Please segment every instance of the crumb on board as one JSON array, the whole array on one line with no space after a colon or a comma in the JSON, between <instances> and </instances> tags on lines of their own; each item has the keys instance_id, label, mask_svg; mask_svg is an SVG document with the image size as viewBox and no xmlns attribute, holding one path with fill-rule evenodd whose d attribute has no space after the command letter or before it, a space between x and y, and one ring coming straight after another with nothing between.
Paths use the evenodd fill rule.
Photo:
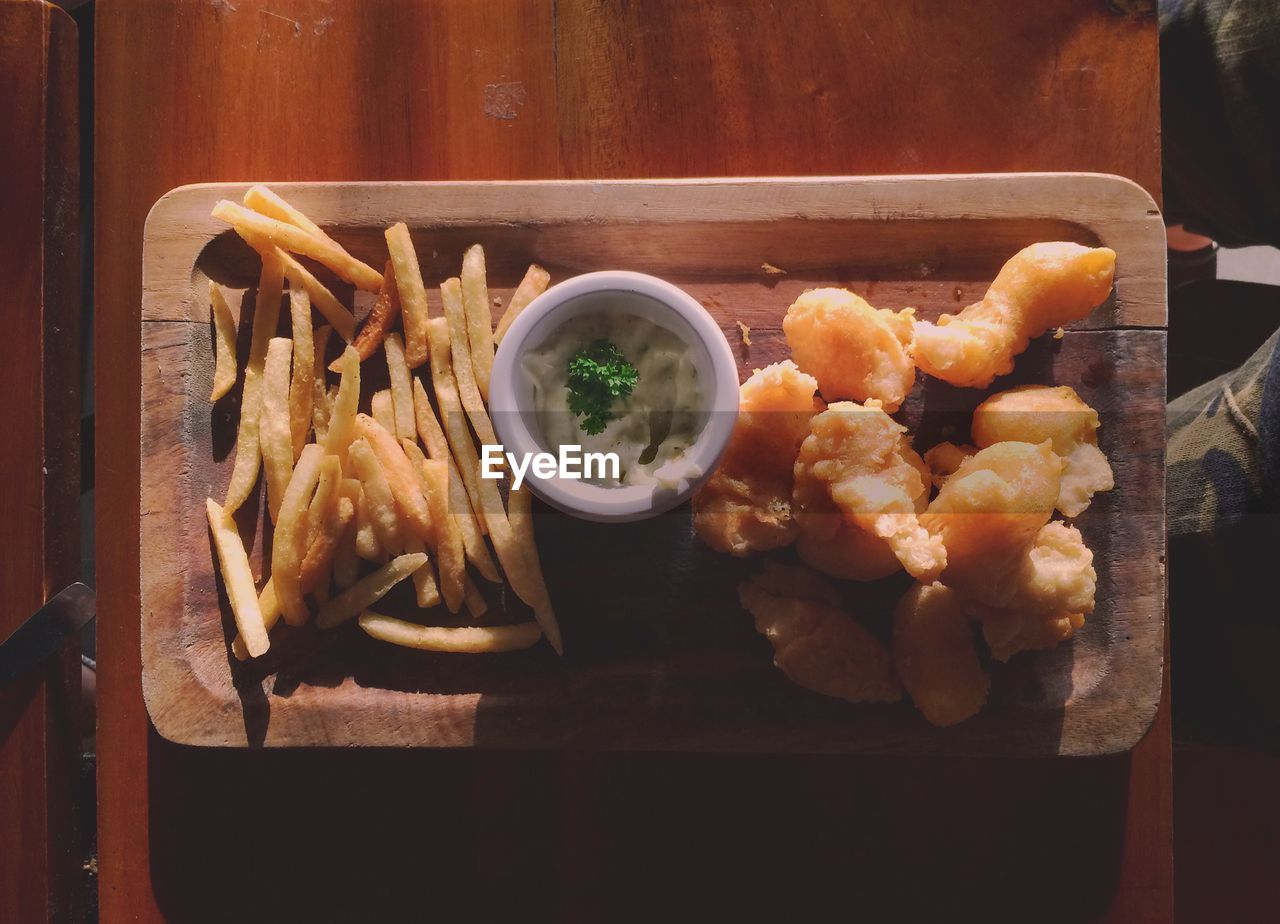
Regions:
<instances>
[{"instance_id":1,"label":"crumb on board","mask_svg":"<svg viewBox=\"0 0 1280 924\"><path fill-rule=\"evenodd\" d=\"M497 307L501 307L502 303L502 299L500 295L495 295L492 300L493 306Z\"/></svg>"},{"instance_id":2,"label":"crumb on board","mask_svg":"<svg viewBox=\"0 0 1280 924\"><path fill-rule=\"evenodd\" d=\"M963 298L963 289L959 286L955 286L953 296L955 301L960 302Z\"/></svg>"},{"instance_id":3,"label":"crumb on board","mask_svg":"<svg viewBox=\"0 0 1280 924\"><path fill-rule=\"evenodd\" d=\"M1057 327L1053 336L1053 339L1058 340L1062 340L1065 336L1065 330L1061 327Z\"/></svg>"},{"instance_id":4,"label":"crumb on board","mask_svg":"<svg viewBox=\"0 0 1280 924\"><path fill-rule=\"evenodd\" d=\"M761 271L767 275L784 275L788 272L768 262L763 262L761 265Z\"/></svg>"},{"instance_id":5,"label":"crumb on board","mask_svg":"<svg viewBox=\"0 0 1280 924\"><path fill-rule=\"evenodd\" d=\"M751 330L749 326L740 321L735 321L740 331L740 336L742 344L746 346L750 346L752 341L750 336Z\"/></svg>"}]
</instances>

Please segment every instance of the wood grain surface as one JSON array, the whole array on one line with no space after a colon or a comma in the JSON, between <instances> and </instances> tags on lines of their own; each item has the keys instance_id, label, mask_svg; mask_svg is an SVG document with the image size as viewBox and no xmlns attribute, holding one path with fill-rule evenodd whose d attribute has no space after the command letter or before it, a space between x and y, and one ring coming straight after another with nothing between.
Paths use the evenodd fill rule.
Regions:
<instances>
[{"instance_id":1,"label":"wood grain surface","mask_svg":"<svg viewBox=\"0 0 1280 924\"><path fill-rule=\"evenodd\" d=\"M4 438L0 443L0 507L6 515L0 535L0 642L22 623L49 597L76 578L79 564L79 313L77 75L75 26L67 14L47 3L0 1L0 157L0 292L0 327L5 331L6 346L0 368ZM60 652L0 692L0 921L77 920L79 842L73 828L73 786L78 765L79 637Z\"/></svg>"},{"instance_id":2,"label":"wood grain surface","mask_svg":"<svg viewBox=\"0 0 1280 924\"><path fill-rule=\"evenodd\" d=\"M769 2L644 4L268 2L146 4L100 0L97 24L96 193L100 655L113 667L100 678L101 907L104 920L391 917L406 910L443 919L510 916L553 919L928 917L1166 922L1172 919L1168 711L1131 756L1082 761L457 752L258 752L174 747L149 730L140 683L138 555L141 255L143 219L155 198L180 183L224 180L470 179L1075 169L1120 173L1159 194L1156 22L1149 4L1072 3L963 5L855 3L804 4L782 27L758 28ZM246 842L268 844L270 875L228 890Z\"/></svg>"},{"instance_id":3,"label":"wood grain surface","mask_svg":"<svg viewBox=\"0 0 1280 924\"><path fill-rule=\"evenodd\" d=\"M150 210L144 235L141 544L143 687L150 714L162 736L183 744L449 746L1080 756L1127 751L1147 731L1161 693L1163 613L1164 231L1149 195L1126 179L1097 175L1002 175L685 182L644 181L465 184L334 184L274 187L369 264L386 262L382 230L400 219L411 224L429 284L456 273L466 245L484 243L491 292L506 302L529 262L540 262L556 280L599 269L642 269L674 282L702 302L737 348L740 376L791 355L780 329L786 306L806 287L843 284L888 308L912 306L927 319L979 298L1003 261L1028 243L1063 236L1117 250L1115 294L1100 311L1060 341L1042 337L990 390L954 389L924 376L901 414L921 452L946 437L965 441L970 412L984 396L1021 383L1070 384L1103 415L1101 445L1112 459L1119 485L1076 521L1096 555L1100 603L1073 644L995 668L992 700L978 719L939 733L909 709L855 708L808 694L785 682L736 602L736 584L750 569L694 542L687 506L649 523L603 527L574 522L537 505L539 547L571 656L560 664L544 650L486 660L407 655L367 639L354 625L337 634L277 631L272 656L247 665L229 658L233 622L209 552L203 499L226 493L236 419L232 401L208 402L212 360L207 287L210 279L229 289L243 312L252 302L259 266L254 253L209 213L218 199L243 197L246 186L211 184L175 189ZM847 587L850 609L881 627L908 580ZM239 518L263 581L264 517L256 501ZM508 594L496 595L490 618L500 623L529 617ZM379 386L380 363L368 363L366 391ZM789 269L782 279L762 272L764 260ZM739 320L752 327L752 346L740 345Z\"/></svg>"}]
</instances>

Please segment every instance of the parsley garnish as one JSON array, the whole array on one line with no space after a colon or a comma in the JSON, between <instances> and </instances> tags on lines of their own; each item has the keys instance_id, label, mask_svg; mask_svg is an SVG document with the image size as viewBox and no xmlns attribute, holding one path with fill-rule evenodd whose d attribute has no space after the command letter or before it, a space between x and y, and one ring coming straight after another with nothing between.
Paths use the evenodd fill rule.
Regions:
<instances>
[{"instance_id":1,"label":"parsley garnish","mask_svg":"<svg viewBox=\"0 0 1280 924\"><path fill-rule=\"evenodd\" d=\"M614 343L606 339L599 339L592 342L575 354L568 364L568 407L574 415L583 418L579 427L588 434L594 435L600 433L614 416L612 409L615 401L629 396L637 383L639 374Z\"/></svg>"}]
</instances>

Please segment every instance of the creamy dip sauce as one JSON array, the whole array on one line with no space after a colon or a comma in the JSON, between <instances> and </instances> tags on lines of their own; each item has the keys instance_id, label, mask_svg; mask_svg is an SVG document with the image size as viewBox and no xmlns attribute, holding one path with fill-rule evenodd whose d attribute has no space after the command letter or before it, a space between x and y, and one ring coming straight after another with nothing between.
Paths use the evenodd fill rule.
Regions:
<instances>
[{"instance_id":1,"label":"creamy dip sauce","mask_svg":"<svg viewBox=\"0 0 1280 924\"><path fill-rule=\"evenodd\" d=\"M553 331L538 348L527 351L522 359L523 371L531 383L535 413L545 447L553 452L563 445L580 445L584 452L617 453L620 477L584 479L602 486L668 484L700 474L682 459L701 431L707 418L707 398L688 344L674 332L639 315L608 309L572 318ZM613 401L613 417L598 434L588 434L582 427L582 419L569 410L569 362L587 345L602 338L614 344L639 373L631 395Z\"/></svg>"}]
</instances>

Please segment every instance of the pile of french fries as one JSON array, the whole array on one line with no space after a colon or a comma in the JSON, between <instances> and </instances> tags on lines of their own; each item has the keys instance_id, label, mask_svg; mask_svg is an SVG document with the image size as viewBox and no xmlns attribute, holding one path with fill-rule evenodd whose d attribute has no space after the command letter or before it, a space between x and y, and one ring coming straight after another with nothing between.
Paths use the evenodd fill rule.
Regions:
<instances>
[{"instance_id":1,"label":"pile of french fries","mask_svg":"<svg viewBox=\"0 0 1280 924\"><path fill-rule=\"evenodd\" d=\"M531 265L494 332L483 250L478 244L465 251L460 275L439 285L444 316L431 317L419 262L406 224L397 223L384 232L390 257L382 273L354 257L312 221L265 186L254 186L239 204L223 199L211 214L227 222L262 258L243 381L234 464L224 503L207 499L208 522L238 632L231 648L238 659L259 657L270 648L270 632L280 619L295 627L311 621L326 631L354 619L368 635L393 644L426 650L471 653L531 648L543 635L557 652L563 652L560 634L540 566L527 489L510 491L505 509L497 481L480 478L478 444L498 443L486 408L494 351L513 319L550 283L545 269ZM449 627L424 625L369 610L398 583L410 579L421 611L441 605L479 620L487 608L470 572L489 582L507 581L537 620L518 625ZM268 516L273 529L268 581L258 590L233 515L254 493L262 470ZM237 382L236 322L220 288L209 282L216 355L211 401L226 395ZM313 260L357 288L376 293L376 301L357 333L356 317L298 258ZM361 413L361 365L382 353L391 386L370 396L370 414ZM287 287L292 338L276 337L282 300ZM327 370L323 358L335 332L347 345ZM326 371L339 374L337 385L328 386ZM313 309L327 323L313 328Z\"/></svg>"}]
</instances>

